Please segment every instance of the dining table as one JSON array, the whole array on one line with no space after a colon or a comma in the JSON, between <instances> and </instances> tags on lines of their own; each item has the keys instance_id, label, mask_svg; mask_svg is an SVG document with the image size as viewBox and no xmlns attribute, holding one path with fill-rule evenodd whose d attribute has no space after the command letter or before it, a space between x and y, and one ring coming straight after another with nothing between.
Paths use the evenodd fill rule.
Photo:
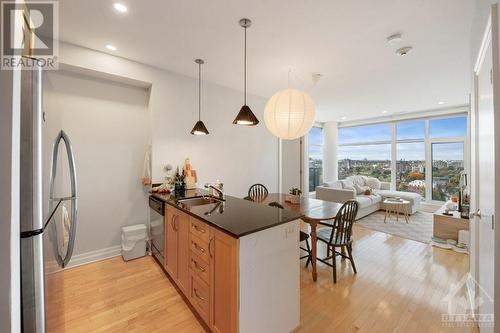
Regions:
<instances>
[{"instance_id":1,"label":"dining table","mask_svg":"<svg viewBox=\"0 0 500 333\"><path fill-rule=\"evenodd\" d=\"M267 205L272 202L278 203L286 209L299 213L302 215L301 219L310 226L311 248L311 253L312 275L313 281L317 281L317 227L320 221L334 220L343 204L301 196L297 203L292 203L284 199L286 199L290 195L282 193L270 193L259 198L254 198L253 201Z\"/></svg>"}]
</instances>

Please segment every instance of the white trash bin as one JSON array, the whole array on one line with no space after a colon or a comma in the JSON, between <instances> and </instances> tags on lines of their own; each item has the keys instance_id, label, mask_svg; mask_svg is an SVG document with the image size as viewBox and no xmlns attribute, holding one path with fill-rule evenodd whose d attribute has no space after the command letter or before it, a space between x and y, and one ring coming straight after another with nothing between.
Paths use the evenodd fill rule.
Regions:
<instances>
[{"instance_id":1,"label":"white trash bin","mask_svg":"<svg viewBox=\"0 0 500 333\"><path fill-rule=\"evenodd\" d=\"M146 243L148 238L147 233L147 229L145 224L139 224L130 226L122 227L122 258L126 261L142 257L146 255Z\"/></svg>"}]
</instances>

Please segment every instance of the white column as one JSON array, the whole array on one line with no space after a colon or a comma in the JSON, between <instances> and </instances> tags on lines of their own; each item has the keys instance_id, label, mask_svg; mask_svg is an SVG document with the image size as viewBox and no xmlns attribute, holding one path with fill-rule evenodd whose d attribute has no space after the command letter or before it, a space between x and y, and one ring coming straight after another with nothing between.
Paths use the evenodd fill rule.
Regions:
<instances>
[{"instance_id":1,"label":"white column","mask_svg":"<svg viewBox=\"0 0 500 333\"><path fill-rule=\"evenodd\" d=\"M330 181L337 180L338 174L337 147L337 142L338 126L337 122L325 122L323 127L324 145L323 173L323 181Z\"/></svg>"},{"instance_id":2,"label":"white column","mask_svg":"<svg viewBox=\"0 0 500 333\"><path fill-rule=\"evenodd\" d=\"M282 140L281 149L281 156L282 154L281 163L281 192L288 193L289 189L300 186L300 176L301 164L302 162L300 158L301 154L300 138L293 140Z\"/></svg>"}]
</instances>

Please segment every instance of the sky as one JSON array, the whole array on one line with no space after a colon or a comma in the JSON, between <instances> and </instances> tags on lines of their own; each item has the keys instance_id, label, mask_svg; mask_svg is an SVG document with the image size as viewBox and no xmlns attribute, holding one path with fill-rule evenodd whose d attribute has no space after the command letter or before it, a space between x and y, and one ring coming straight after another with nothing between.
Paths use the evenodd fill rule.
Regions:
<instances>
[{"instance_id":1,"label":"sky","mask_svg":"<svg viewBox=\"0 0 500 333\"><path fill-rule=\"evenodd\" d=\"M343 128L339 128L338 139L339 144L348 144L364 142L391 141L391 125L390 123L365 126ZM467 135L467 118L464 116L447 118L435 119L429 120L429 138L441 138L462 137ZM390 160L391 144L379 144L377 145L341 146L338 149L338 156L339 160L346 158L355 159ZM424 139L425 133L425 124L424 120L413 120L411 121L398 122L396 126L396 135L398 140ZM433 145L433 159L438 160L463 160L463 143L442 143ZM397 160L425 160L425 145L422 141L418 143L397 143ZM313 127L309 133L310 152L310 156L314 158L321 158L322 154L321 148L313 145L321 145L323 141L322 129Z\"/></svg>"},{"instance_id":2,"label":"sky","mask_svg":"<svg viewBox=\"0 0 500 333\"><path fill-rule=\"evenodd\" d=\"M346 144L364 142L387 141L391 141L391 124L378 124L368 126L344 128L339 129L338 144ZM442 138L463 137L467 135L467 118L463 116L450 118L432 119L429 122L429 138ZM350 146L339 147L339 159L345 158L356 159L364 159L364 158L381 160L390 159L390 144L378 145ZM396 126L396 136L398 140L424 139L425 135L425 124L424 120L398 122ZM450 143L448 144L433 144L433 158L441 160L459 160L463 159L463 143ZM397 160L425 160L425 145L422 141L421 143L397 143Z\"/></svg>"}]
</instances>

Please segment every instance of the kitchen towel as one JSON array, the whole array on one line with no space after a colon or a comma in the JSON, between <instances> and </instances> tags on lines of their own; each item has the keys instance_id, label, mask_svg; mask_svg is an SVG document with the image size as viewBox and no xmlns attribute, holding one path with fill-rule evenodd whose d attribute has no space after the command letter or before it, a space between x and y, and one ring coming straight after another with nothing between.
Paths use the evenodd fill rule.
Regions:
<instances>
[{"instance_id":1,"label":"kitchen towel","mask_svg":"<svg viewBox=\"0 0 500 333\"><path fill-rule=\"evenodd\" d=\"M151 180L151 145L149 145L147 149L145 154L144 161L142 176L142 184L146 186L146 185L150 185L152 181Z\"/></svg>"},{"instance_id":2,"label":"kitchen towel","mask_svg":"<svg viewBox=\"0 0 500 333\"><path fill-rule=\"evenodd\" d=\"M60 258L64 259L66 255L68 247L70 222L71 223L68 211L65 205L63 203L62 209L62 213L61 218L57 224L56 222L57 241L58 251Z\"/></svg>"}]
</instances>

